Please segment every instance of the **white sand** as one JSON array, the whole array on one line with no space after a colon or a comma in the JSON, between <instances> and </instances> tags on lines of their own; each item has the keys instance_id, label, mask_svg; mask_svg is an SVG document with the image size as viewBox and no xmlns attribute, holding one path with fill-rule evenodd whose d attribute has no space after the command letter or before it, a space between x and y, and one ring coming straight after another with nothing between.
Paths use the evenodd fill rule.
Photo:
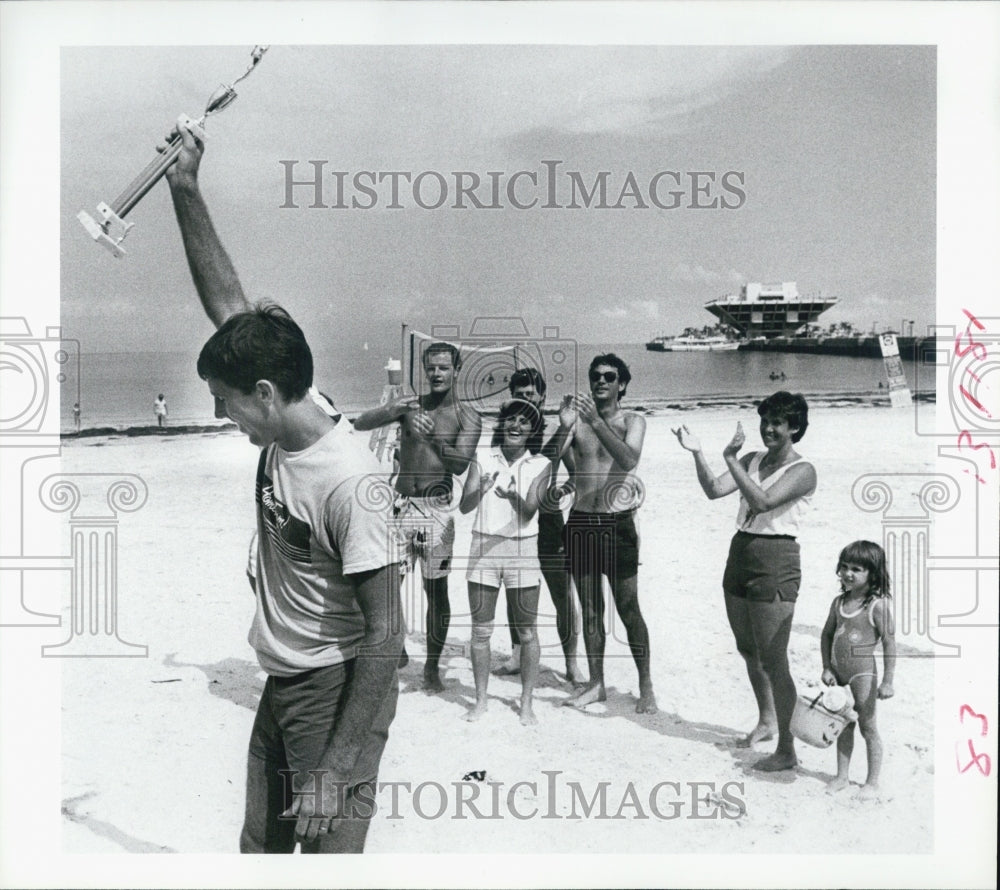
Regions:
<instances>
[{"instance_id":1,"label":"white sand","mask_svg":"<svg viewBox=\"0 0 1000 890\"><path fill-rule=\"evenodd\" d=\"M401 673L400 707L382 763L381 782L438 783L449 792L448 813L435 819L440 794L428 784L418 800L401 791L395 814L387 789L369 835L368 852L817 852L926 852L933 845L933 660L900 658L894 699L879 704L879 723L885 747L882 803L862 805L823 790L835 767L835 751L799 745L800 766L795 771L760 776L747 768L761 754L733 749L725 743L750 728L756 716L752 694L725 620L720 581L737 505L735 497L709 503L697 486L692 459L670 435L670 427L684 421L700 436L714 466L739 417L756 447L756 414L749 408L681 412L650 418L640 473L648 489L641 525L640 599L650 632L659 715L635 715L636 672L619 632L609 637L607 655L608 702L582 712L554 707L568 692L555 678L563 663L553 628L542 629L544 675L537 696L538 727L522 728L512 707L520 691L518 678L490 678L490 711L479 724L460 720L473 696L471 668L463 653L467 600L464 576L452 575L453 621L444 695L429 697L419 689L423 637L410 637L411 665ZM149 485L149 503L119 521L120 635L150 648L146 659L81 659L64 667L63 742L64 849L71 852L234 852L242 817L245 752L262 677L245 637L254 603L242 571L253 522L255 448L237 434L83 440L63 446L63 472L133 472ZM820 485L801 538L804 575L789 652L796 683L819 680L819 633L836 586L834 567L839 549L854 538L882 539L881 515L861 512L851 501L851 486L860 474L880 471L921 472L933 470L933 447L913 434L913 412L878 408L816 408L800 449L817 467ZM489 781L502 782L498 819L455 818L455 783L469 770L487 770ZM746 808L738 819L692 819L692 782L729 786ZM605 781L608 818L573 818L568 782L577 782L589 799ZM664 817L679 809L680 819L658 819L649 807L650 792L659 782L679 782L680 792L662 785L656 800ZM865 778L865 748L858 736L850 777L857 784ZM455 556L465 557L469 518L462 518ZM513 791L512 807L535 818L516 819L506 795L515 781L536 782ZM510 651L505 628L494 633L494 652ZM549 800L545 771L556 771L556 798ZM490 789L482 789L479 810L490 815ZM422 605L406 605L420 631ZM921 642L899 638L906 653Z\"/></svg>"}]
</instances>

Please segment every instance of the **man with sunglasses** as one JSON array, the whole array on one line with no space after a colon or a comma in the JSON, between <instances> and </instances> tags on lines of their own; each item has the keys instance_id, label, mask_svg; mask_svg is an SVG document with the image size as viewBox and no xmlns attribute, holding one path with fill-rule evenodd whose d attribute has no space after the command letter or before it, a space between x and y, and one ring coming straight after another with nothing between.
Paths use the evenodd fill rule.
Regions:
<instances>
[{"instance_id":1,"label":"man with sunglasses","mask_svg":"<svg viewBox=\"0 0 1000 890\"><path fill-rule=\"evenodd\" d=\"M620 402L632 377L626 363L612 353L595 356L589 367L590 392L565 397L559 412L560 427L556 438L559 450L570 449L574 467L575 503L564 530L567 559L582 605L584 639L591 678L585 688L563 703L580 708L606 699L603 665L605 649L603 575L607 575L618 616L623 623L639 677L638 713L655 713L657 708L650 675L650 648L648 631L639 607L637 587L638 535L634 519L643 486L632 474L639 462L645 433L645 420L639 413L622 411Z\"/></svg>"}]
</instances>

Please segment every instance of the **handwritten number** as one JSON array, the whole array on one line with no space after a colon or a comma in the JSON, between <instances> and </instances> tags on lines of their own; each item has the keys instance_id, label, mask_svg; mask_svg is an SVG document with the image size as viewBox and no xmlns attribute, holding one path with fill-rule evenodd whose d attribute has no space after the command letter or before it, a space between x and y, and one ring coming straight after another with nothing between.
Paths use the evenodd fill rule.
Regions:
<instances>
[{"instance_id":1,"label":"handwritten number","mask_svg":"<svg viewBox=\"0 0 1000 890\"><path fill-rule=\"evenodd\" d=\"M991 762L988 754L984 753L976 754L973 742L970 738L968 741L968 747L971 758L969 762L963 767L958 759L958 754L956 751L956 762L960 774L965 774L974 764L984 777L989 777L991 770Z\"/></svg>"},{"instance_id":2,"label":"handwritten number","mask_svg":"<svg viewBox=\"0 0 1000 890\"><path fill-rule=\"evenodd\" d=\"M957 357L962 358L972 351L975 358L981 361L987 357L987 348L983 343L973 340L970 333L967 329L964 333L969 344L966 348L962 349L961 342L962 335L961 333L956 337L955 344L955 352Z\"/></svg>"},{"instance_id":3,"label":"handwritten number","mask_svg":"<svg viewBox=\"0 0 1000 890\"><path fill-rule=\"evenodd\" d=\"M959 711L960 723L964 724L965 716L969 715L981 721L981 736L985 737L988 732L988 721L986 716L975 711L967 704L963 704Z\"/></svg>"},{"instance_id":4,"label":"handwritten number","mask_svg":"<svg viewBox=\"0 0 1000 890\"><path fill-rule=\"evenodd\" d=\"M960 449L963 445L963 441L967 442L969 446L974 450L979 450L985 448L990 452L990 463L991 469L996 469L996 460L995 455L991 447L984 443L974 444L969 430L962 430L958 437L958 446Z\"/></svg>"}]
</instances>

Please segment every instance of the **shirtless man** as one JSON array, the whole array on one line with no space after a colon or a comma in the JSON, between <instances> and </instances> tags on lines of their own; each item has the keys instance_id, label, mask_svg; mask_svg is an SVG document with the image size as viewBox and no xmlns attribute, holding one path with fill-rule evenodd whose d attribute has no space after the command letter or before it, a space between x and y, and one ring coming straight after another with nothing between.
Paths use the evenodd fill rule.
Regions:
<instances>
[{"instance_id":1,"label":"shirtless man","mask_svg":"<svg viewBox=\"0 0 1000 890\"><path fill-rule=\"evenodd\" d=\"M648 630L640 611L637 592L638 538L635 523L637 480L631 475L640 460L645 431L645 419L637 413L621 411L620 403L631 377L627 366L616 354L596 355L589 367L590 393L566 397L559 412L560 428L556 435L560 448L570 448L574 466L575 503L566 523L565 534L567 559L582 605L584 639L591 678L585 688L563 702L579 708L606 699L603 665L605 643L602 575L607 575L618 615L622 621L639 676L638 713L654 713L657 709L650 676L650 650Z\"/></svg>"},{"instance_id":2,"label":"shirtless man","mask_svg":"<svg viewBox=\"0 0 1000 890\"><path fill-rule=\"evenodd\" d=\"M454 516L451 504L453 475L464 473L474 455L482 431L482 420L475 411L459 402L454 392L454 384L461 362L458 348L449 343L437 342L425 347L422 362L430 391L422 396L404 396L361 414L355 421L355 430L366 431L399 421L402 429L395 489L400 496L395 507L395 515L406 539L411 565L415 558L420 559L428 606L426 618L427 656L424 670L424 685L428 692L436 693L444 690L440 675L440 661L450 622L447 576L450 570L454 539Z\"/></svg>"}]
</instances>

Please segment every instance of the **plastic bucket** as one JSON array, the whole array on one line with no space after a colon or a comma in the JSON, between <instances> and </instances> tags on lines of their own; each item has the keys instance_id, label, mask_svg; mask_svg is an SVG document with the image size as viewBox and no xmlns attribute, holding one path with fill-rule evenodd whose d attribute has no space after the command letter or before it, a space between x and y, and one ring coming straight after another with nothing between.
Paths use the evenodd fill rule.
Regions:
<instances>
[{"instance_id":1,"label":"plastic bucket","mask_svg":"<svg viewBox=\"0 0 1000 890\"><path fill-rule=\"evenodd\" d=\"M845 728L857 719L856 713L849 709L844 712L833 712L824 707L820 701L822 694L813 699L798 695L790 725L790 731L798 739L815 747L826 748L833 744Z\"/></svg>"}]
</instances>

